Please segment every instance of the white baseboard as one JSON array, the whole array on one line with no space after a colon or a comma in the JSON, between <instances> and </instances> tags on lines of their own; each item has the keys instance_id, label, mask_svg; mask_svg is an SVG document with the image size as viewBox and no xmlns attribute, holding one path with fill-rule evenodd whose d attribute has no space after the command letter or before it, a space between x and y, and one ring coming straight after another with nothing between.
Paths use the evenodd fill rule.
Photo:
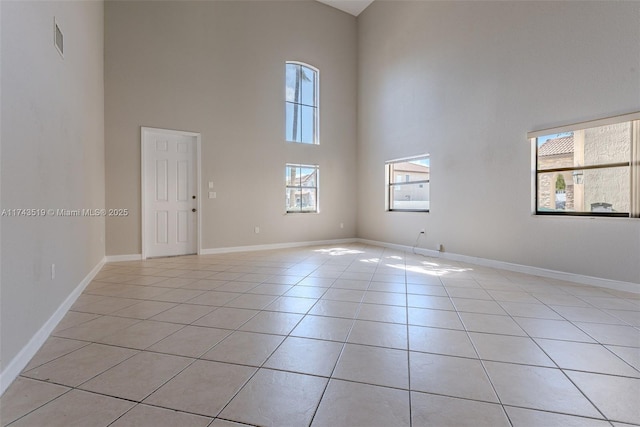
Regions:
<instances>
[{"instance_id":1,"label":"white baseboard","mask_svg":"<svg viewBox=\"0 0 640 427\"><path fill-rule=\"evenodd\" d=\"M228 253L243 252L259 251L291 248L309 246L332 244L341 244L352 243L356 241L355 237L347 239L341 239L314 241L294 242L271 244L216 248L202 249L201 248L200 255L207 255ZM106 262L109 263L115 262L136 261L142 260L142 254L126 254L124 255L112 255L106 256Z\"/></svg>"},{"instance_id":2,"label":"white baseboard","mask_svg":"<svg viewBox=\"0 0 640 427\"><path fill-rule=\"evenodd\" d=\"M227 247L218 248L202 249L200 253L202 255L220 254L225 253L258 251L278 249L283 249L308 246L328 245L353 243L359 240L351 237L346 239L339 239L315 241L293 242L272 244L256 245L249 246Z\"/></svg>"},{"instance_id":3,"label":"white baseboard","mask_svg":"<svg viewBox=\"0 0 640 427\"><path fill-rule=\"evenodd\" d=\"M2 395L41 347L58 324L66 314L70 308L86 287L98 273L105 263L106 259L104 257L87 275L77 286L47 321L32 337L29 341L15 357L10 361L6 367L0 374L0 395Z\"/></svg>"},{"instance_id":4,"label":"white baseboard","mask_svg":"<svg viewBox=\"0 0 640 427\"><path fill-rule=\"evenodd\" d=\"M577 283L633 293L640 293L640 284L630 282L618 281L566 272L552 270L536 267L470 256L419 248L415 248L415 253L427 256L462 262L510 271ZM411 252L414 248L407 246L364 239L354 239L358 242L403 251Z\"/></svg>"},{"instance_id":5,"label":"white baseboard","mask_svg":"<svg viewBox=\"0 0 640 427\"><path fill-rule=\"evenodd\" d=\"M205 249L201 250L202 255L292 248L308 246L344 244L356 242L408 252L414 251L419 254L428 256L517 272L611 289L636 293L640 293L640 284L606 279L553 270L470 256L412 247L408 246L357 238L297 242ZM36 333L0 374L0 395L2 395L41 347L54 329L86 287L97 274L106 262L112 262L142 260L141 254L106 256L98 263L76 287L41 328Z\"/></svg>"},{"instance_id":6,"label":"white baseboard","mask_svg":"<svg viewBox=\"0 0 640 427\"><path fill-rule=\"evenodd\" d=\"M228 253L260 251L291 248L309 246L352 243L358 240L354 238L349 238L345 239L338 239L314 241L292 242L258 245L241 246L201 249L200 255L207 255ZM115 262L134 261L142 260L142 254L127 254L125 255L112 255L106 256L106 262L109 263Z\"/></svg>"},{"instance_id":7,"label":"white baseboard","mask_svg":"<svg viewBox=\"0 0 640 427\"><path fill-rule=\"evenodd\" d=\"M142 260L142 255L140 254L128 254L124 255L110 255L105 257L107 263L115 262L132 261L137 261Z\"/></svg>"}]
</instances>

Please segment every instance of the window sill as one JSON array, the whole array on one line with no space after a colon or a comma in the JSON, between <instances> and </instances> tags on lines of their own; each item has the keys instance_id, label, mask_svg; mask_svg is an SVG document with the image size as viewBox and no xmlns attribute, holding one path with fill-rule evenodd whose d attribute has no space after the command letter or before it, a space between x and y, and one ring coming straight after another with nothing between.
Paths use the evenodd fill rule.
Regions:
<instances>
[{"instance_id":1,"label":"window sill","mask_svg":"<svg viewBox=\"0 0 640 427\"><path fill-rule=\"evenodd\" d=\"M317 212L285 212L284 214L285 216L292 215L296 216L297 215L316 215L320 213L321 212L315 211Z\"/></svg>"},{"instance_id":2,"label":"window sill","mask_svg":"<svg viewBox=\"0 0 640 427\"><path fill-rule=\"evenodd\" d=\"M535 218L569 218L586 220L590 220L603 219L611 221L612 220L636 220L640 219L640 218L636 217L632 217L627 214L619 215L586 213L582 214L569 214L547 213L542 213L534 212L530 215Z\"/></svg>"},{"instance_id":3,"label":"window sill","mask_svg":"<svg viewBox=\"0 0 640 427\"><path fill-rule=\"evenodd\" d=\"M386 212L404 212L423 213L428 213L431 211L429 210L419 210L401 209L387 209Z\"/></svg>"}]
</instances>

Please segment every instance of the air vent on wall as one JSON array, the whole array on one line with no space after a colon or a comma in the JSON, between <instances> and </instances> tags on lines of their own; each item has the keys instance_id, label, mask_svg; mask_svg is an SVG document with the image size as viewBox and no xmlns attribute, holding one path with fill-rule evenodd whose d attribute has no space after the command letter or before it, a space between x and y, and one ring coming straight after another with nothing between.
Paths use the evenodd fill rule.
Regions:
<instances>
[{"instance_id":1,"label":"air vent on wall","mask_svg":"<svg viewBox=\"0 0 640 427\"><path fill-rule=\"evenodd\" d=\"M54 17L54 44L56 48L62 57L64 58L64 37L62 32L59 27L59 26Z\"/></svg>"}]
</instances>

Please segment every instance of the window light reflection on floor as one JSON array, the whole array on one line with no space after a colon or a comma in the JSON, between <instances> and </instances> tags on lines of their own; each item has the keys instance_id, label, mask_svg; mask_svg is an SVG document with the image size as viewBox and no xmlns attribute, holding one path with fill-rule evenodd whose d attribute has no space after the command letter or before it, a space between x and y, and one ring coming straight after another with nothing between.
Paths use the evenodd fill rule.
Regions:
<instances>
[{"instance_id":1,"label":"window light reflection on floor","mask_svg":"<svg viewBox=\"0 0 640 427\"><path fill-rule=\"evenodd\" d=\"M353 254L360 254L364 253L363 251L355 250L356 249L338 248L327 248L323 249L318 249L314 251L317 252L330 255L331 256L337 256Z\"/></svg>"},{"instance_id":2,"label":"window light reflection on floor","mask_svg":"<svg viewBox=\"0 0 640 427\"><path fill-rule=\"evenodd\" d=\"M438 266L437 264L433 264L438 267L431 267L428 269L424 267L416 265L385 264L389 267L404 270L407 272L415 273L419 273L427 275L436 276L441 276L453 273L463 272L473 270L470 268L464 268L449 266Z\"/></svg>"}]
</instances>

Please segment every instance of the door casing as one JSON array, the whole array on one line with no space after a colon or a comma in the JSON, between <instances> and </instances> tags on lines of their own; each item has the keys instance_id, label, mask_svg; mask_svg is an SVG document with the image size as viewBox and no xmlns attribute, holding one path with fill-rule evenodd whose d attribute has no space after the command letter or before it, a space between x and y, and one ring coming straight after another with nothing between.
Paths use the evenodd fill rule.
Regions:
<instances>
[{"instance_id":1,"label":"door casing","mask_svg":"<svg viewBox=\"0 0 640 427\"><path fill-rule=\"evenodd\" d=\"M142 259L147 259L148 255L146 236L147 207L146 204L147 178L145 146L152 134L163 133L169 135L175 135L195 138L196 142L196 158L195 162L196 176L196 230L195 234L196 244L196 249L198 256L201 252L201 204L201 134L194 132L147 127L141 127L141 244L141 255Z\"/></svg>"}]
</instances>

